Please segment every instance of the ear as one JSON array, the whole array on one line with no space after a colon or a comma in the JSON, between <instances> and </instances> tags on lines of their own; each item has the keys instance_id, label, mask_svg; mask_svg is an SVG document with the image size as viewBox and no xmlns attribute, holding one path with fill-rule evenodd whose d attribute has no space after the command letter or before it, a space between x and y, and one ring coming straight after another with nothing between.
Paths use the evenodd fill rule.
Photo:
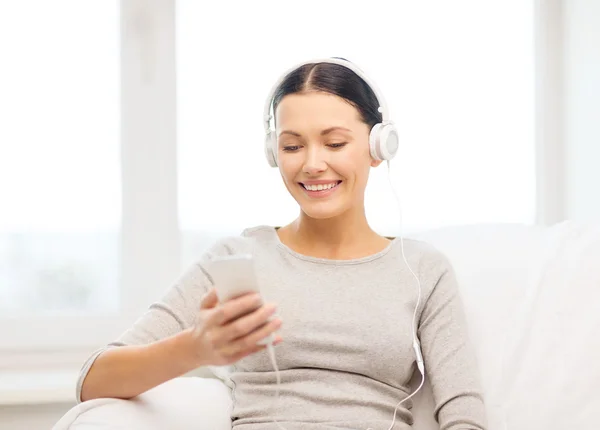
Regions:
<instances>
[{"instance_id":1,"label":"ear","mask_svg":"<svg viewBox=\"0 0 600 430\"><path fill-rule=\"evenodd\" d=\"M384 161L382 160L378 160L372 159L371 162L371 167L377 167Z\"/></svg>"}]
</instances>

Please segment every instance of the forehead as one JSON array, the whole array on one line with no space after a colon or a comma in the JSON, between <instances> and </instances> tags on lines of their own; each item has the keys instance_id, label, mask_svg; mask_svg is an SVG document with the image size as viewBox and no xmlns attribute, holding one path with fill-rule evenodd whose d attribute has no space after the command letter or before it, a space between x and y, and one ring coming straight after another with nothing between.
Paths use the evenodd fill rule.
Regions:
<instances>
[{"instance_id":1,"label":"forehead","mask_svg":"<svg viewBox=\"0 0 600 430\"><path fill-rule=\"evenodd\" d=\"M361 122L360 114L358 110L343 98L328 93L318 92L309 92L307 93L301 93L291 94L284 97L279 104L275 113L275 120L278 127L293 127L300 128L310 126L321 126L325 127L333 125L349 125Z\"/></svg>"}]
</instances>

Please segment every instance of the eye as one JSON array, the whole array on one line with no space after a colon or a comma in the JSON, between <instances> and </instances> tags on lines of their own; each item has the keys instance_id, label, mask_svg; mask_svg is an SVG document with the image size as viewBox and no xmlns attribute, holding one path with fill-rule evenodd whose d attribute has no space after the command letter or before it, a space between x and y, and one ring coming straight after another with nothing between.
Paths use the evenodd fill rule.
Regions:
<instances>
[{"instance_id":1,"label":"eye","mask_svg":"<svg viewBox=\"0 0 600 430\"><path fill-rule=\"evenodd\" d=\"M341 148L347 144L347 142L341 142L339 143L331 143L327 145L335 149Z\"/></svg>"},{"instance_id":2,"label":"eye","mask_svg":"<svg viewBox=\"0 0 600 430\"><path fill-rule=\"evenodd\" d=\"M299 145L287 145L282 148L282 150L285 152L293 152L299 149Z\"/></svg>"}]
</instances>

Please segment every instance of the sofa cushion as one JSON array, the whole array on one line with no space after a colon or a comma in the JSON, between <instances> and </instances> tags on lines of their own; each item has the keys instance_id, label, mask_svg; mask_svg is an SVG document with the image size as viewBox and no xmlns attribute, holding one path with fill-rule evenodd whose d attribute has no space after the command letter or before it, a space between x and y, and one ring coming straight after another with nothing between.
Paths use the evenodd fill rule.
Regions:
<instances>
[{"instance_id":1,"label":"sofa cushion","mask_svg":"<svg viewBox=\"0 0 600 430\"><path fill-rule=\"evenodd\" d=\"M469 326L469 334L477 356L485 398L490 429L504 429L504 396L500 386L504 361L503 355L509 341L509 332L516 312L534 275L547 241L547 227L516 224L481 224L448 227L412 234L408 236L431 244L446 255L454 267ZM424 405L416 404L415 410L424 409Z\"/></svg>"},{"instance_id":2,"label":"sofa cushion","mask_svg":"<svg viewBox=\"0 0 600 430\"><path fill-rule=\"evenodd\" d=\"M506 349L501 381L499 388L505 400L506 429L521 430L534 428L547 429L598 429L597 415L600 408L600 396L597 391L600 378L600 313L600 223L592 224L565 222L548 229L546 244L539 266L515 312L509 335L510 341Z\"/></svg>"}]
</instances>

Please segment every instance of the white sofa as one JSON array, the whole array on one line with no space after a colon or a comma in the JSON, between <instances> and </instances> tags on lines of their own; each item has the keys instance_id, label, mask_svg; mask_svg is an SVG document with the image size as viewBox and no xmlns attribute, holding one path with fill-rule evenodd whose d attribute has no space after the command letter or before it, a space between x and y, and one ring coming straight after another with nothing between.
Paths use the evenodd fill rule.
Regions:
<instances>
[{"instance_id":1,"label":"white sofa","mask_svg":"<svg viewBox=\"0 0 600 430\"><path fill-rule=\"evenodd\" d=\"M436 246L448 256L456 269L467 313L471 336L477 351L487 404L490 430L599 429L600 393L600 225L564 222L551 227L515 225L479 225L445 228L413 235ZM138 430L230 430L231 397L228 386L203 368L203 377L182 377L166 383L132 400L99 399L83 403L70 410L55 426L53 430ZM432 417L432 402L428 385L414 400L415 430L439 429Z\"/></svg>"}]
</instances>

